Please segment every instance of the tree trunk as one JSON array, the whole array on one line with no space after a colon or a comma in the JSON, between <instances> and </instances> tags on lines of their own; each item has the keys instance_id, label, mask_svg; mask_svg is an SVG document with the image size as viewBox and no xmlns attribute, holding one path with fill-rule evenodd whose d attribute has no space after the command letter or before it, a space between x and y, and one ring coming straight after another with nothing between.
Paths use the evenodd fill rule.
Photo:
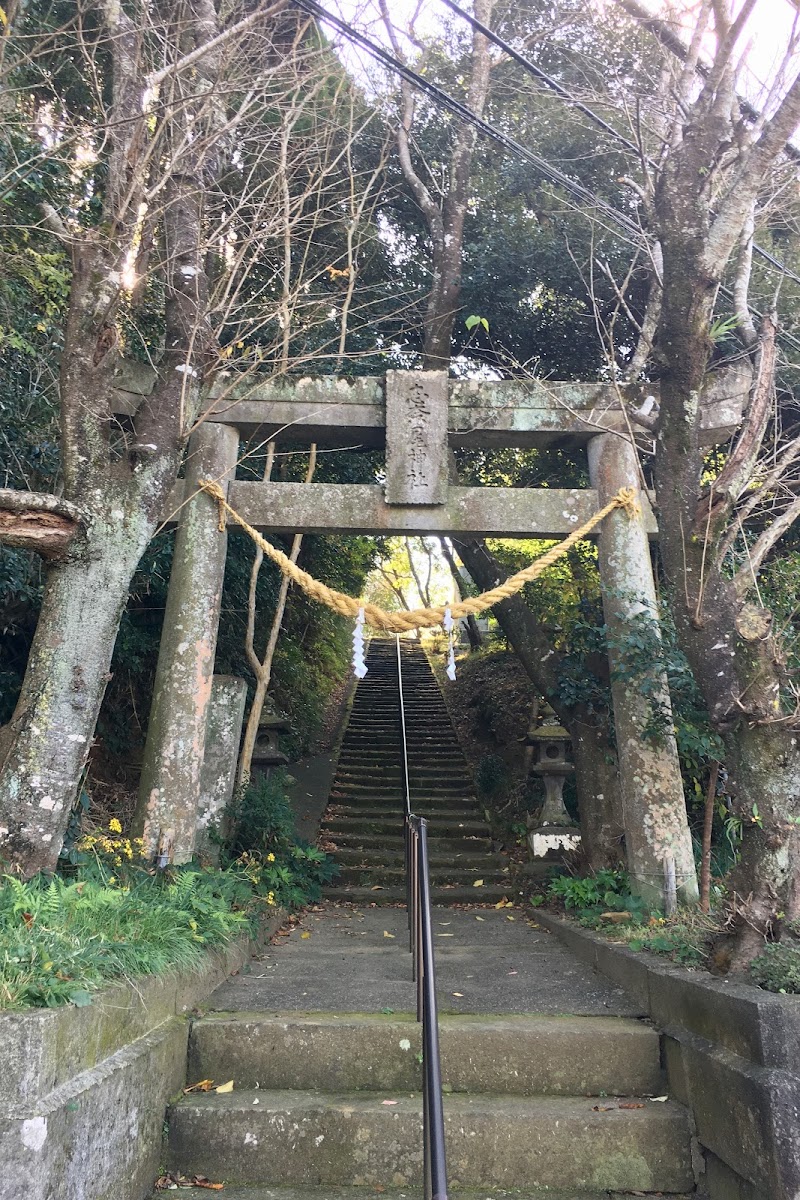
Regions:
<instances>
[{"instance_id":1,"label":"tree trunk","mask_svg":"<svg viewBox=\"0 0 800 1200\"><path fill-rule=\"evenodd\" d=\"M559 703L557 696L558 670L560 658L533 614L519 595L495 605L492 610L509 643L538 692L549 700L571 736L583 847L593 869L623 863L622 806L616 757L609 741L607 720L578 706L569 709ZM469 573L481 590L495 586L506 575L483 544L457 542L458 551Z\"/></svg>"},{"instance_id":2,"label":"tree trunk","mask_svg":"<svg viewBox=\"0 0 800 1200\"><path fill-rule=\"evenodd\" d=\"M602 721L584 711L562 709L559 718L571 734L582 848L592 870L625 866L626 858L618 760L609 739L608 720Z\"/></svg>"},{"instance_id":3,"label":"tree trunk","mask_svg":"<svg viewBox=\"0 0 800 1200\"><path fill-rule=\"evenodd\" d=\"M449 546L444 538L439 538L440 546L450 571L456 594L459 600L463 597L462 580L455 559ZM466 627L471 653L477 652L482 648L483 638L474 615L469 614L466 619Z\"/></svg>"},{"instance_id":4,"label":"tree trunk","mask_svg":"<svg viewBox=\"0 0 800 1200\"><path fill-rule=\"evenodd\" d=\"M800 918L800 826L795 823L800 807L800 759L795 736L791 736L780 726L740 727L735 735L725 738L729 791L733 794L735 806L743 821L743 836L740 861L730 880L734 895L734 913L740 917L741 925L731 964L732 970L744 970L754 955L759 953L767 939L780 935L782 923Z\"/></svg>"},{"instance_id":5,"label":"tree trunk","mask_svg":"<svg viewBox=\"0 0 800 1200\"><path fill-rule=\"evenodd\" d=\"M62 843L63 832L88 755L106 685L119 622L128 597L130 579L152 535L155 525L136 503L112 500L106 513L91 523L82 555L50 569L21 695L10 723L11 744L0 771L0 858L14 871L28 876L55 868Z\"/></svg>"}]
</instances>

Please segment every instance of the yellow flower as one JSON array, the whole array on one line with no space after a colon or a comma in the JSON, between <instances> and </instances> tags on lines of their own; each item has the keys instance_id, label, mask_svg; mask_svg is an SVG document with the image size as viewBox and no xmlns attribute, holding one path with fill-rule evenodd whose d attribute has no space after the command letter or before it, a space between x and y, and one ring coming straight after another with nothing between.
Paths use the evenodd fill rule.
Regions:
<instances>
[{"instance_id":1,"label":"yellow flower","mask_svg":"<svg viewBox=\"0 0 800 1200\"><path fill-rule=\"evenodd\" d=\"M118 833L122 833L122 828L121 824L117 818L112 818L109 822L108 828L110 832Z\"/></svg>"},{"instance_id":2,"label":"yellow flower","mask_svg":"<svg viewBox=\"0 0 800 1200\"><path fill-rule=\"evenodd\" d=\"M276 861L274 853L269 853L267 856L266 861L269 862L274 862Z\"/></svg>"},{"instance_id":3,"label":"yellow flower","mask_svg":"<svg viewBox=\"0 0 800 1200\"><path fill-rule=\"evenodd\" d=\"M267 905L275 905L275 898L273 892L269 892L267 896Z\"/></svg>"},{"instance_id":4,"label":"yellow flower","mask_svg":"<svg viewBox=\"0 0 800 1200\"><path fill-rule=\"evenodd\" d=\"M108 878L108 882L109 886L111 886L116 882L115 875L114 877L113 875Z\"/></svg>"}]
</instances>

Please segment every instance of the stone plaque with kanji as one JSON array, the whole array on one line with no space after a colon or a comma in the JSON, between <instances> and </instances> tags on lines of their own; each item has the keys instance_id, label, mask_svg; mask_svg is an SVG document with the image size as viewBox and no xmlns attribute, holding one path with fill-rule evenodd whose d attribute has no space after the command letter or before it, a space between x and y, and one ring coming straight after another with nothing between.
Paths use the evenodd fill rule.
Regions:
<instances>
[{"instance_id":1,"label":"stone plaque with kanji","mask_svg":"<svg viewBox=\"0 0 800 1200\"><path fill-rule=\"evenodd\" d=\"M446 502L448 474L447 444L448 402L448 372L389 371L386 376L386 473L385 498L388 505L438 505Z\"/></svg>"}]
</instances>

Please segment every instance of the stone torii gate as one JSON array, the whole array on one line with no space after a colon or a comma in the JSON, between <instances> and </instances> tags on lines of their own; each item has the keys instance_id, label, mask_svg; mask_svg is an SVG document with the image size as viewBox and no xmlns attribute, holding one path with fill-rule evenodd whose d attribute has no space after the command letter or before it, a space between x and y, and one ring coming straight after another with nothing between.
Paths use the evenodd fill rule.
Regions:
<instances>
[{"instance_id":1,"label":"stone torii gate","mask_svg":"<svg viewBox=\"0 0 800 1200\"><path fill-rule=\"evenodd\" d=\"M238 730L244 699L243 685L213 675L227 539L213 499L196 491L199 478L219 481L231 505L254 527L264 532L498 536L559 540L590 517L622 487L640 488L640 472L624 404L651 407L650 388L625 388L595 383L451 381L444 372L389 372L382 378L283 378L251 386L216 387L205 418L191 436L184 479L177 484L167 511L178 512L176 542L143 766L139 808L149 852L168 846L175 862L188 861L203 834L203 796L210 770L225 770L225 764L204 764L207 725L228 721ZM674 858L679 897L696 899L697 887L675 743L670 727L658 744L644 738L648 704L635 687L616 681L612 686L628 866L641 891L660 897L664 857ZM345 485L241 482L235 479L240 437L335 446L387 447L385 485ZM449 447L532 447L566 443L586 450L591 488L582 490L477 488L449 484ZM648 498L640 492L641 518L632 521L618 510L603 522L598 536L599 566L612 674L616 665L615 636L644 605L654 611L656 599L648 540L658 533ZM726 395L706 404L702 423L708 445L725 439L741 418L741 401ZM132 413L149 386L142 374L121 379L119 411ZM669 707L666 678L662 679L663 701Z\"/></svg>"}]
</instances>

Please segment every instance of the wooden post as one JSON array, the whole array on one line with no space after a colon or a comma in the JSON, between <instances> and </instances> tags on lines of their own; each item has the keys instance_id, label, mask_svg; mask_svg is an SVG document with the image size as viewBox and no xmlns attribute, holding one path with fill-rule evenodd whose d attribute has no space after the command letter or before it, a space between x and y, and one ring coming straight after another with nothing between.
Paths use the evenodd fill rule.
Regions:
<instances>
[{"instance_id":1,"label":"wooden post","mask_svg":"<svg viewBox=\"0 0 800 1200\"><path fill-rule=\"evenodd\" d=\"M676 877L675 861L672 855L666 855L663 863L664 875L664 912L667 917L674 916L677 911L677 900Z\"/></svg>"}]
</instances>

